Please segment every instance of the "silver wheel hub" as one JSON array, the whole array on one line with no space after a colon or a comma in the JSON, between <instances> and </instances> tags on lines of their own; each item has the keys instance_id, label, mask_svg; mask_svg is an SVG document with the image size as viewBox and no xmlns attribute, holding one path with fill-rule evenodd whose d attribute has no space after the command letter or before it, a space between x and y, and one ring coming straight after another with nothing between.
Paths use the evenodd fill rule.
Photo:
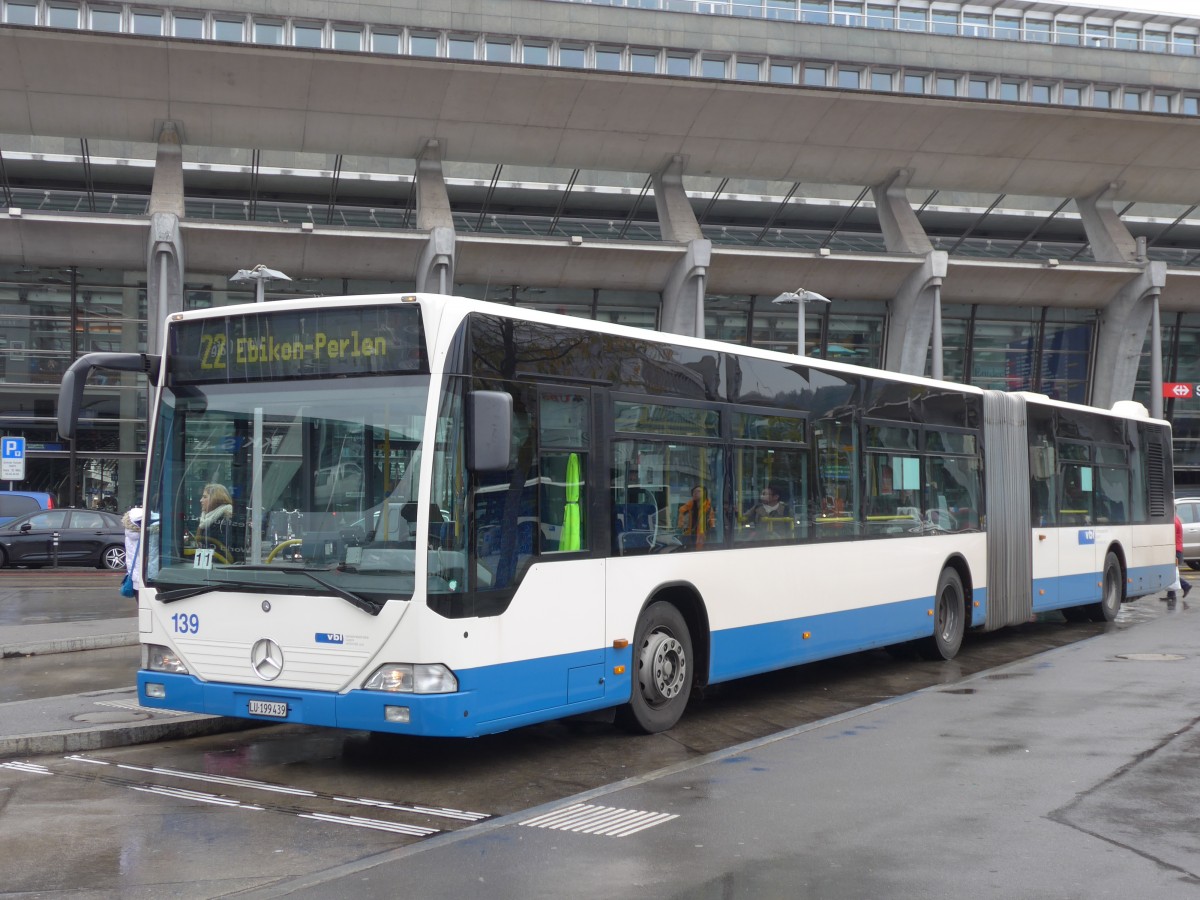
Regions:
<instances>
[{"instance_id":1,"label":"silver wheel hub","mask_svg":"<svg viewBox=\"0 0 1200 900\"><path fill-rule=\"evenodd\" d=\"M667 701L679 695L686 683L687 675L687 661L682 644L669 633L657 632L649 635L640 655L640 663L642 675L641 685L644 697L652 704Z\"/></svg>"}]
</instances>

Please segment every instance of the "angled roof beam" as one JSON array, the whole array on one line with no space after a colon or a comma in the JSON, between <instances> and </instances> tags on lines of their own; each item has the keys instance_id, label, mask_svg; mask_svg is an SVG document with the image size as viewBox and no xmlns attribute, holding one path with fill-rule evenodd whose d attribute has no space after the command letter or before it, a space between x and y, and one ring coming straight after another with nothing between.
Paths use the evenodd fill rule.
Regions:
<instances>
[{"instance_id":1,"label":"angled roof beam","mask_svg":"<svg viewBox=\"0 0 1200 900\"><path fill-rule=\"evenodd\" d=\"M618 239L623 239L638 213L646 195L653 183L653 175L649 175L646 180L637 199L633 205L622 226L618 235Z\"/></svg>"},{"instance_id":2,"label":"angled roof beam","mask_svg":"<svg viewBox=\"0 0 1200 900\"><path fill-rule=\"evenodd\" d=\"M1167 226L1147 242L1147 247L1152 246L1162 239L1168 234L1190 215L1200 204L1193 204L1177 217L1171 224Z\"/></svg>"},{"instance_id":3,"label":"angled roof beam","mask_svg":"<svg viewBox=\"0 0 1200 900\"><path fill-rule=\"evenodd\" d=\"M702 227L718 199L724 191L730 179L726 176L720 183L705 207L702 213L698 218L698 222Z\"/></svg>"},{"instance_id":4,"label":"angled roof beam","mask_svg":"<svg viewBox=\"0 0 1200 900\"><path fill-rule=\"evenodd\" d=\"M559 202L552 220L547 230L547 235L552 235L556 229L564 211L569 195L577 181L581 170L579 168L575 168L559 199Z\"/></svg>"},{"instance_id":5,"label":"angled roof beam","mask_svg":"<svg viewBox=\"0 0 1200 900\"><path fill-rule=\"evenodd\" d=\"M477 233L481 231L483 223L492 200L503 168L503 164L496 164L493 175L481 207L479 215L474 229Z\"/></svg>"},{"instance_id":6,"label":"angled roof beam","mask_svg":"<svg viewBox=\"0 0 1200 900\"><path fill-rule=\"evenodd\" d=\"M986 210L972 223L947 252L952 255L970 236L976 229L1007 195L1003 193L998 196Z\"/></svg>"},{"instance_id":7,"label":"angled roof beam","mask_svg":"<svg viewBox=\"0 0 1200 900\"><path fill-rule=\"evenodd\" d=\"M762 243L766 235L799 188L803 182L795 182L789 191L769 217L756 237L753 243L757 245Z\"/></svg>"},{"instance_id":8,"label":"angled roof beam","mask_svg":"<svg viewBox=\"0 0 1200 900\"><path fill-rule=\"evenodd\" d=\"M331 179L329 197L326 219L326 225L332 224L335 210L336 199L343 163L343 155L339 153L335 158L335 163Z\"/></svg>"},{"instance_id":9,"label":"angled roof beam","mask_svg":"<svg viewBox=\"0 0 1200 900\"><path fill-rule=\"evenodd\" d=\"M96 208L93 175L91 165L90 153L87 138L81 138L80 143L87 198L89 211L95 212Z\"/></svg>"},{"instance_id":10,"label":"angled roof beam","mask_svg":"<svg viewBox=\"0 0 1200 900\"><path fill-rule=\"evenodd\" d=\"M1018 244L1009 254L1009 258L1014 258L1030 241L1034 240L1043 228L1061 212L1070 201L1070 198L1066 198L1049 214L1038 223Z\"/></svg>"},{"instance_id":11,"label":"angled roof beam","mask_svg":"<svg viewBox=\"0 0 1200 900\"><path fill-rule=\"evenodd\" d=\"M871 189L868 185L862 189L850 207L844 210L840 218L822 242L820 248L826 248L843 226Z\"/></svg>"},{"instance_id":12,"label":"angled roof beam","mask_svg":"<svg viewBox=\"0 0 1200 900\"><path fill-rule=\"evenodd\" d=\"M14 205L13 198L9 181L5 167L2 150L0 150L0 185L3 189L5 200L5 207L11 207Z\"/></svg>"}]
</instances>

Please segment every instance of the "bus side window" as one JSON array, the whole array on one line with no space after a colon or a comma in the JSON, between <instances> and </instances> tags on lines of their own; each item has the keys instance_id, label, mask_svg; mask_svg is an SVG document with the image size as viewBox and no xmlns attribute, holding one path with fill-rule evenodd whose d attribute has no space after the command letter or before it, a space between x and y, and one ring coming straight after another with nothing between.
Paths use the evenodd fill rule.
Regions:
<instances>
[{"instance_id":1,"label":"bus side window","mask_svg":"<svg viewBox=\"0 0 1200 900\"><path fill-rule=\"evenodd\" d=\"M574 552L587 549L588 544L585 526L587 505L586 465L587 457L583 452L543 453L541 460L541 516L540 527L543 552Z\"/></svg>"},{"instance_id":2,"label":"bus side window","mask_svg":"<svg viewBox=\"0 0 1200 900\"><path fill-rule=\"evenodd\" d=\"M586 475L587 471L591 411L590 396L584 391L554 387L543 389L539 397L538 444L540 459L539 533L541 552L577 552L588 548L588 536L586 527L587 499Z\"/></svg>"},{"instance_id":3,"label":"bus side window","mask_svg":"<svg viewBox=\"0 0 1200 900\"><path fill-rule=\"evenodd\" d=\"M852 416L848 415L815 421L812 428L816 467L815 495L811 512L818 539L850 536L858 532L858 502L859 438Z\"/></svg>"},{"instance_id":4,"label":"bus side window","mask_svg":"<svg viewBox=\"0 0 1200 900\"><path fill-rule=\"evenodd\" d=\"M513 468L506 472L484 472L474 474L475 554L479 564L491 574L490 589L510 588L519 578L526 564L538 550L538 475L536 445L536 426L532 404L521 392L514 391L513 444Z\"/></svg>"}]
</instances>

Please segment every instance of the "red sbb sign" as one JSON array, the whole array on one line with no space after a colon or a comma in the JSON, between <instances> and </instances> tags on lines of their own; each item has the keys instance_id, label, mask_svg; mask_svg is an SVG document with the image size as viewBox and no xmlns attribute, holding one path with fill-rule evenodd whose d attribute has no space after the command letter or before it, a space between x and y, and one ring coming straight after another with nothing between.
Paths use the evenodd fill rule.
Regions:
<instances>
[{"instance_id":1,"label":"red sbb sign","mask_svg":"<svg viewBox=\"0 0 1200 900\"><path fill-rule=\"evenodd\" d=\"M1196 396L1198 386L1194 386L1189 383L1184 383L1174 382L1174 383L1163 383L1163 397L1170 399L1191 399Z\"/></svg>"}]
</instances>

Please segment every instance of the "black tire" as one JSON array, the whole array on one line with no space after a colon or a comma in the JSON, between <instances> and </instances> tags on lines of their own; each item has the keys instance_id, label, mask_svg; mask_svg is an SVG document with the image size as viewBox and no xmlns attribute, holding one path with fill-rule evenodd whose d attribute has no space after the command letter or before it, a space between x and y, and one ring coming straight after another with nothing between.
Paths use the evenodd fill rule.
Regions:
<instances>
[{"instance_id":1,"label":"black tire","mask_svg":"<svg viewBox=\"0 0 1200 900\"><path fill-rule=\"evenodd\" d=\"M960 576L954 568L945 568L940 575L934 600L934 634L929 638L923 639L919 646L923 655L929 659L951 660L956 656L961 646L965 630L965 593Z\"/></svg>"},{"instance_id":2,"label":"black tire","mask_svg":"<svg viewBox=\"0 0 1200 900\"><path fill-rule=\"evenodd\" d=\"M1195 571L1200 571L1200 559L1195 559L1191 560L1186 560L1186 564L1187 564L1189 568Z\"/></svg>"},{"instance_id":3,"label":"black tire","mask_svg":"<svg viewBox=\"0 0 1200 900\"><path fill-rule=\"evenodd\" d=\"M0 568L5 568L9 566L9 561L5 552L3 549L0 549Z\"/></svg>"},{"instance_id":4,"label":"black tire","mask_svg":"<svg viewBox=\"0 0 1200 900\"><path fill-rule=\"evenodd\" d=\"M1115 621L1124 597L1122 568L1116 554L1108 552L1105 558L1102 585L1102 601L1085 607L1092 622L1110 622Z\"/></svg>"},{"instance_id":5,"label":"black tire","mask_svg":"<svg viewBox=\"0 0 1200 900\"><path fill-rule=\"evenodd\" d=\"M101 553L98 567L110 571L117 571L125 569L125 550L123 545L110 545L105 547Z\"/></svg>"},{"instance_id":6,"label":"black tire","mask_svg":"<svg viewBox=\"0 0 1200 900\"><path fill-rule=\"evenodd\" d=\"M659 601L651 604L643 613L639 620L632 649L632 686L630 703L616 711L616 724L625 730L637 733L652 734L667 730L676 724L686 707L692 689L692 642L686 623L677 609L667 602Z\"/></svg>"}]
</instances>

